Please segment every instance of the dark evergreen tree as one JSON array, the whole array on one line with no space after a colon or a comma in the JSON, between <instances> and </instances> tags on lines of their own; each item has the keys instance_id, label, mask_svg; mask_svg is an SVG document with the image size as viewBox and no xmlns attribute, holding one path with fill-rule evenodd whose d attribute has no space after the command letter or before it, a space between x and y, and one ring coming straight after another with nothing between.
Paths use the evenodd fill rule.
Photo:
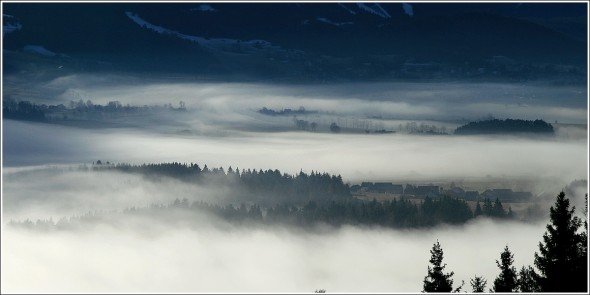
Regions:
<instances>
[{"instance_id":1,"label":"dark evergreen tree","mask_svg":"<svg viewBox=\"0 0 590 295\"><path fill-rule=\"evenodd\" d=\"M481 276L475 276L474 278L470 280L470 283L472 287L472 292L475 293L481 293L485 292L485 288L487 284L487 280L486 280Z\"/></svg>"},{"instance_id":2,"label":"dark evergreen tree","mask_svg":"<svg viewBox=\"0 0 590 295\"><path fill-rule=\"evenodd\" d=\"M581 221L574 215L575 211L575 207L570 208L570 201L565 196L563 191L557 196L555 205L550 208L550 215L551 223L546 226L547 230L543 236L543 241L539 243L539 253L535 252L535 265L540 271L539 275L537 279L542 292L586 292L588 279L587 274L587 262L583 252L583 235L577 232L581 226Z\"/></svg>"},{"instance_id":3,"label":"dark evergreen tree","mask_svg":"<svg viewBox=\"0 0 590 295\"><path fill-rule=\"evenodd\" d=\"M518 274L517 284L518 286L518 291L526 293L539 292L540 290L535 278L537 276L534 270L531 266L522 266Z\"/></svg>"},{"instance_id":4,"label":"dark evergreen tree","mask_svg":"<svg viewBox=\"0 0 590 295\"><path fill-rule=\"evenodd\" d=\"M476 204L475 212L474 213L474 217L476 217L483 214L483 213L479 200L478 200Z\"/></svg>"},{"instance_id":5,"label":"dark evergreen tree","mask_svg":"<svg viewBox=\"0 0 590 295\"><path fill-rule=\"evenodd\" d=\"M496 260L496 263L501 272L498 276L494 281L493 292L512 292L516 291L517 287L517 273L516 268L512 265L514 261L513 256L507 245L501 255L501 261Z\"/></svg>"},{"instance_id":6,"label":"dark evergreen tree","mask_svg":"<svg viewBox=\"0 0 590 295\"><path fill-rule=\"evenodd\" d=\"M423 292L452 292L453 278L454 272L444 273L444 270L447 264L443 264L443 251L438 240L430 251L431 257L429 261L432 266L428 266L428 275L424 278L423 283Z\"/></svg>"},{"instance_id":7,"label":"dark evergreen tree","mask_svg":"<svg viewBox=\"0 0 590 295\"><path fill-rule=\"evenodd\" d=\"M506 211L505 211L501 202L497 197L493 204L492 215L492 216L497 217L505 217L506 215Z\"/></svg>"},{"instance_id":8,"label":"dark evergreen tree","mask_svg":"<svg viewBox=\"0 0 590 295\"><path fill-rule=\"evenodd\" d=\"M580 248L579 246L580 255L578 259L577 258L578 264L576 267L580 272L580 278L584 277L588 280L588 257L587 255L588 243L587 239L588 235L588 222L587 224L588 218L588 193L585 196L585 206L583 222L583 231L580 235Z\"/></svg>"},{"instance_id":9,"label":"dark evergreen tree","mask_svg":"<svg viewBox=\"0 0 590 295\"><path fill-rule=\"evenodd\" d=\"M489 198L485 198L484 200L483 209L483 214L486 216L492 216L493 214L493 206L491 201Z\"/></svg>"},{"instance_id":10,"label":"dark evergreen tree","mask_svg":"<svg viewBox=\"0 0 590 295\"><path fill-rule=\"evenodd\" d=\"M334 123L331 123L330 127L330 131L334 133L338 133L342 130L341 129L337 124L333 122Z\"/></svg>"}]
</instances>

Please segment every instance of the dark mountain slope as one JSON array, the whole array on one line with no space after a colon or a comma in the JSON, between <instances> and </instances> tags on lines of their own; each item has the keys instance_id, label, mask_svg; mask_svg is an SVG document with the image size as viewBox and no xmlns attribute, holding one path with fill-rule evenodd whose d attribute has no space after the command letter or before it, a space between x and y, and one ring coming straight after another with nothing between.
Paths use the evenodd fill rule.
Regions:
<instances>
[{"instance_id":1,"label":"dark mountain slope","mask_svg":"<svg viewBox=\"0 0 590 295\"><path fill-rule=\"evenodd\" d=\"M545 18L555 16L576 16L585 6L557 4L550 6L492 4L413 4L411 10L398 3L369 4L337 3L298 4L294 3L110 3L4 3L4 13L13 16L23 25L21 29L5 34L3 48L15 52L22 52L26 45L39 45L53 52L73 58L95 61L113 70L162 71L196 74L265 77L303 77L313 79L355 78L389 78L445 76L450 73L460 73L458 77L469 77L482 68L497 67L490 61L497 57L509 60L513 75L531 78L530 73L520 73L522 67L553 65L573 67L585 75L586 61L586 42L524 18L530 17ZM8 59L4 69L19 68ZM554 8L554 14L541 13ZM494 75L502 75L502 70Z\"/></svg>"}]
</instances>

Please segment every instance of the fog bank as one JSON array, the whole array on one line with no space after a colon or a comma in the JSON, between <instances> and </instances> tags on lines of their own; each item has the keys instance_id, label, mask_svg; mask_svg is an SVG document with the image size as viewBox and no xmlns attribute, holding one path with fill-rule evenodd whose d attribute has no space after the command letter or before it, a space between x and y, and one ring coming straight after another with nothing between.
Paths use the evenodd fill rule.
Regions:
<instances>
[{"instance_id":1,"label":"fog bank","mask_svg":"<svg viewBox=\"0 0 590 295\"><path fill-rule=\"evenodd\" d=\"M117 75L102 75L76 74L56 78L49 81L27 81L28 90L24 96L22 92L9 90L3 94L12 98L50 104L62 103L66 105L71 101L91 100L96 104L105 104L110 101L119 101L123 104L140 105L163 104L185 102L188 108L199 111L199 115L217 115L208 117L216 119L238 118L241 122L245 113L265 106L275 109L304 107L308 109L359 117L376 116L407 120L437 120L442 121L466 119L475 120L491 115L501 119L507 118L532 120L541 119L551 122L585 124L587 120L587 91L585 86L558 86L546 81L522 83L469 83L465 82L423 83L398 82L378 83L348 83L321 85L284 85L257 83L224 83L190 82L186 79L178 80L150 79Z\"/></svg>"},{"instance_id":2,"label":"fog bank","mask_svg":"<svg viewBox=\"0 0 590 295\"><path fill-rule=\"evenodd\" d=\"M286 173L294 174L299 172L324 171L333 174L341 174L344 180L352 182L369 181L434 181L440 178L455 181L486 178L531 179L557 186L537 189L560 189L574 179L587 179L587 168L588 158L586 141L485 136L416 136L400 134L377 135L298 132L257 133L247 132L225 136L189 136L158 134L129 129L87 130L48 124L38 124L4 120L4 164L9 166L53 164L60 163L91 163L97 160L138 164L160 162L191 162L214 167L253 169L278 169Z\"/></svg>"},{"instance_id":3,"label":"fog bank","mask_svg":"<svg viewBox=\"0 0 590 295\"><path fill-rule=\"evenodd\" d=\"M427 269L432 244L438 239L443 247L448 271L455 271L455 287L463 280L467 282L463 290L470 290L469 279L476 275L483 275L490 285L499 271L494 263L506 244L515 255L515 267L532 264L534 252L544 230L544 224L494 223L488 220L476 220L464 226L435 228L431 230L403 231L347 227L337 230L306 233L284 228L273 227L221 230L205 227L198 230L172 228L154 235L146 235L123 228L99 227L92 232L80 233L67 232L45 233L31 233L9 229L4 231L3 253L2 268L7 271L2 272L2 292L281 292L312 292L317 289L325 289L329 292L420 292ZM146 230L156 226L146 224Z\"/></svg>"},{"instance_id":4,"label":"fog bank","mask_svg":"<svg viewBox=\"0 0 590 295\"><path fill-rule=\"evenodd\" d=\"M186 227L180 215L177 223L168 224L154 217L135 219L115 228L101 221L84 231L33 232L5 226L10 219L58 219L98 211L108 211L170 203L177 198L216 204L241 203L228 197L228 188L214 184L198 185L169 178L151 179L137 175L110 171L80 171L77 167L100 162L140 164L170 162L194 163L211 168L270 169L292 174L315 171L341 175L344 182L381 181L403 184L452 182L466 189L509 188L553 197L575 179L588 179L587 93L585 87L532 84L470 83L364 83L341 85L283 85L175 82L114 76L71 75L35 85L21 98L18 93L2 93L13 98L53 104L82 100L104 105L110 101L141 106L186 103L186 109L163 107L154 113L148 110L131 116L119 111L92 122L61 119L60 125L9 120L2 121L3 150L2 189L2 292L312 292L318 288L333 292L420 292L433 245L438 238L444 250L448 271L455 271L455 286L465 279L464 291L470 290L469 278L484 275L490 287L499 271L494 263L507 244L515 255L515 266L531 265L547 221L536 224L475 219L465 225L410 231L349 226L308 231L271 225L257 226L234 226L198 213L197 227ZM498 118L543 119L552 124L557 120L555 137L497 136L412 135L403 133L365 134L362 127L353 132L331 133L328 127L333 120L344 128L360 120L371 120L368 125L390 130L411 121L444 126L449 131L464 122L492 116ZM296 118L320 123L317 132L296 130L292 116L269 116L256 112L262 107L297 110L301 106L312 112ZM587 190L579 183L568 197L579 207Z\"/></svg>"}]
</instances>

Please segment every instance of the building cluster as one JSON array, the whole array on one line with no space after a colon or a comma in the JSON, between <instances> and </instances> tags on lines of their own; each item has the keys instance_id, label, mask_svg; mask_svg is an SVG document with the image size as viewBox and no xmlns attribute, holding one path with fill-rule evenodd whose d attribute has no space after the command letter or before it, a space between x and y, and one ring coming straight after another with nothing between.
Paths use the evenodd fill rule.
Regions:
<instances>
[{"instance_id":1,"label":"building cluster","mask_svg":"<svg viewBox=\"0 0 590 295\"><path fill-rule=\"evenodd\" d=\"M388 182L363 182L359 185L355 185L351 186L351 192L357 194L378 193L420 198L431 197L438 197L444 195L469 201L474 201L486 199L494 200L498 199L503 202L526 202L533 198L532 192L520 191L514 191L511 189L502 188L492 189L488 189L482 192L474 190L465 190L462 188L454 185L447 189L436 185L418 185L406 184L405 187L400 184L395 184Z\"/></svg>"}]
</instances>

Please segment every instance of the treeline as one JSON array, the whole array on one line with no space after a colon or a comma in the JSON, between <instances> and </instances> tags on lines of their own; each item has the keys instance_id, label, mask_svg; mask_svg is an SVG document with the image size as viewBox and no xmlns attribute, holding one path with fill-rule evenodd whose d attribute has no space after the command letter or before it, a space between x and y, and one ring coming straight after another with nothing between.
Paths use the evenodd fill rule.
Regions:
<instances>
[{"instance_id":1,"label":"treeline","mask_svg":"<svg viewBox=\"0 0 590 295\"><path fill-rule=\"evenodd\" d=\"M110 170L131 173L137 173L149 177L167 176L184 181L228 188L234 196L246 202L253 202L263 205L270 205L278 203L284 203L288 205L301 205L309 201L323 202L352 200L349 186L344 183L340 175L331 175L327 173L312 172L308 174L300 171L297 175L283 174L278 170L241 170L230 167L225 171L223 167L209 169L206 164L202 169L198 164L167 163L134 165L126 164L102 165L97 161L97 165L92 166L92 170Z\"/></svg>"},{"instance_id":2,"label":"treeline","mask_svg":"<svg viewBox=\"0 0 590 295\"><path fill-rule=\"evenodd\" d=\"M433 124L429 125L424 123L418 124L415 122L407 122L405 125L399 124L398 130L405 130L407 133L412 134L435 135L448 135L447 129L444 125L439 127Z\"/></svg>"},{"instance_id":3,"label":"treeline","mask_svg":"<svg viewBox=\"0 0 590 295\"><path fill-rule=\"evenodd\" d=\"M318 224L329 224L334 226L349 225L381 226L395 228L414 228L434 226L440 224L462 224L479 216L510 219L515 217L510 207L507 211L499 199L493 201L487 198L477 202L473 211L464 199L447 196L433 198L427 197L421 200L412 200L401 198L382 202L361 200L352 197L349 186L344 183L341 176L315 172L309 174L302 172L295 175L283 174L278 170L242 170L229 167L226 172L223 167L209 169L206 164L202 169L198 164L166 163L136 165L103 163L100 159L91 166L86 165L78 166L81 171L112 171L138 174L153 181L165 181L166 177L197 185L201 185L224 192L224 198L218 202L240 204L238 212L233 205L219 205L199 203L189 204L187 199L177 201L170 206L204 210L228 221L244 221L255 216L259 216L255 220L270 224L276 223L307 227L312 227Z\"/></svg>"},{"instance_id":4,"label":"treeline","mask_svg":"<svg viewBox=\"0 0 590 295\"><path fill-rule=\"evenodd\" d=\"M133 106L128 104L124 105L117 101L110 101L104 105L95 104L90 100L85 101L81 100L75 101L71 101L67 106L63 104L52 105L42 104L37 104L27 101L18 101L11 98L5 98L3 101L3 108L2 110L4 118L17 120L34 121L66 120L70 119L93 118L101 118L105 115L144 113L151 111L160 111L164 110L173 111L185 111L186 109L184 102L180 102L178 107L174 107L170 104L146 106Z\"/></svg>"},{"instance_id":5,"label":"treeline","mask_svg":"<svg viewBox=\"0 0 590 295\"><path fill-rule=\"evenodd\" d=\"M486 290L488 281L483 277L475 275L470 281L473 293L488 292L524 292L528 293L537 292L581 292L586 293L588 289L588 258L587 254L588 244L588 229L587 218L581 219L575 215L575 207L570 208L570 203L562 191L557 197L554 205L550 209L550 221L539 245L539 252L534 252L534 266L523 266L518 270L514 265L514 255L507 245L496 262L499 272L498 276L494 279L492 287ZM464 285L464 281L458 288L453 288L453 278L454 272L445 273L446 264L443 263L443 251L438 239L430 251L431 256L427 274L423 281L423 292L459 292ZM587 194L586 195L586 208L585 212L587 217Z\"/></svg>"},{"instance_id":6,"label":"treeline","mask_svg":"<svg viewBox=\"0 0 590 295\"><path fill-rule=\"evenodd\" d=\"M311 202L300 208L278 206L268 210L268 220L275 222L285 222L297 225L310 226L322 223L338 226L343 225L358 225L379 226L395 228L409 228L430 227L442 224L462 224L478 216L472 212L469 206L464 200L445 196L437 198L427 197L423 200L416 202L403 198L377 202L375 199L369 202L364 201L332 203L321 205ZM495 209L496 213L478 214L493 218L513 218L512 213L501 210L501 202L497 201L493 204L499 204L500 209ZM490 211L494 211L493 206Z\"/></svg>"},{"instance_id":7,"label":"treeline","mask_svg":"<svg viewBox=\"0 0 590 295\"><path fill-rule=\"evenodd\" d=\"M43 122L47 120L45 113L49 110L55 111L56 110L65 109L64 104L56 106L37 105L27 101L17 101L10 99L4 99L2 108L3 118L10 119L18 120L35 121Z\"/></svg>"},{"instance_id":8,"label":"treeline","mask_svg":"<svg viewBox=\"0 0 590 295\"><path fill-rule=\"evenodd\" d=\"M339 227L345 225L368 226L379 226L393 228L419 228L430 227L442 224L462 224L475 217L464 201L448 197L434 199L428 198L418 203L404 199L388 201L382 203L375 200L368 202L354 199L340 202L334 201L320 203L313 201L308 201L304 206L296 206L282 203L267 207L263 207L258 204L251 204L241 203L238 207L232 204L224 205L212 204L201 201L191 203L185 198L181 200L177 199L169 205L156 204L143 208L129 208L123 211L124 216L139 215L160 221L174 219L178 222L188 222L198 220L198 216L205 214L214 216L224 221L237 225L247 224L276 225L286 225L308 229L312 229L318 225L323 224ZM51 220L23 221L10 221L9 226L37 229L68 229L98 221L103 222L113 222L114 218L109 218L107 213L95 212L67 219L62 219L55 223ZM508 212L501 216L488 215L493 218L511 218Z\"/></svg>"},{"instance_id":9,"label":"treeline","mask_svg":"<svg viewBox=\"0 0 590 295\"><path fill-rule=\"evenodd\" d=\"M313 223L317 221L328 222L335 219L337 225L343 221L351 221L362 223L398 227L427 226L443 223L461 223L480 215L495 218L514 218L511 208L505 209L501 201L497 198L493 201L487 198L477 202L473 211L465 200L446 196L439 198L426 198L418 203L402 198L378 202L374 201L367 205L362 202L358 205L352 196L349 185L344 183L341 175L332 175L313 171L309 174L302 172L292 175L276 170L234 169L230 166L227 171L222 167L209 169L205 164L202 169L198 164L192 163L188 164L175 162L167 163L132 165L123 163L115 164L104 164L99 160L93 166L80 169L91 169L95 171L109 170L137 174L154 179L164 176L195 184L223 187L240 202L250 202L266 207L278 204L297 208L290 213L297 215L299 210L318 211L306 215ZM371 222L365 222L362 216L370 216ZM352 216L358 212L360 216Z\"/></svg>"},{"instance_id":10,"label":"treeline","mask_svg":"<svg viewBox=\"0 0 590 295\"><path fill-rule=\"evenodd\" d=\"M264 107L263 108L258 110L259 113L270 116L278 116L299 115L303 115L319 113L316 111L311 111L307 110L302 106L298 108L300 109L294 110L289 108L283 109L278 111Z\"/></svg>"},{"instance_id":11,"label":"treeline","mask_svg":"<svg viewBox=\"0 0 590 295\"><path fill-rule=\"evenodd\" d=\"M381 202L374 200L369 202L357 200L346 202L333 202L323 205L311 202L299 208L279 205L267 210L266 221L271 224L282 223L306 227L311 227L318 224L327 224L335 226L350 225L377 226L396 228L410 228L429 227L444 223L449 224L462 224L475 217L465 201L445 196L437 199L426 198L419 202L413 202L404 198ZM506 213L503 217L509 217Z\"/></svg>"},{"instance_id":12,"label":"treeline","mask_svg":"<svg viewBox=\"0 0 590 295\"><path fill-rule=\"evenodd\" d=\"M543 120L538 120L530 121L532 120L510 119L503 120L495 119L485 120L475 122L471 122L465 125L459 127L455 130L455 134L460 135L487 134L523 133L553 134L554 132L553 126Z\"/></svg>"},{"instance_id":13,"label":"treeline","mask_svg":"<svg viewBox=\"0 0 590 295\"><path fill-rule=\"evenodd\" d=\"M488 198L483 198L483 205L481 205L479 200L477 201L476 206L474 213L474 218L481 215L489 217L502 218L508 217L511 218L515 216L510 206L506 212L501 202L498 198L493 202Z\"/></svg>"}]
</instances>

